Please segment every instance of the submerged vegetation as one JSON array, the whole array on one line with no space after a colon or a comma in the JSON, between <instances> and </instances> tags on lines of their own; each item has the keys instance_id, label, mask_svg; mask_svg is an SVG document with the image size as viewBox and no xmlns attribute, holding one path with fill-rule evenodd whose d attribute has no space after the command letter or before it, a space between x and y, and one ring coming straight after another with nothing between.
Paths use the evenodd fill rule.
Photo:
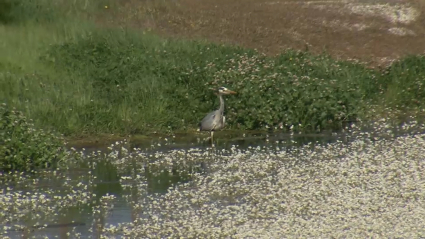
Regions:
<instances>
[{"instance_id":1,"label":"submerged vegetation","mask_svg":"<svg viewBox=\"0 0 425 239\"><path fill-rule=\"evenodd\" d=\"M113 8L119 7L107 1L54 1L44 0L40 1L15 1L2 11L3 23L0 27L2 38L0 62L0 92L1 100L23 112L42 128L52 128L66 135L74 135L110 133L127 134L157 131L193 129L205 113L210 111L218 104L215 96L208 88L224 85L241 93L228 101L228 127L239 129L262 129L269 128L308 131L328 129L340 129L347 123L359 120L376 119L381 115L392 116L404 113L410 115L422 113L425 91L423 85L425 74L425 56L410 56L382 70L372 70L359 63L335 60L325 55L316 56L306 52L288 50L275 57L265 56L257 52L236 47L196 41L162 39L149 33L127 28L106 27L95 23L97 19L113 18Z\"/></svg>"}]
</instances>

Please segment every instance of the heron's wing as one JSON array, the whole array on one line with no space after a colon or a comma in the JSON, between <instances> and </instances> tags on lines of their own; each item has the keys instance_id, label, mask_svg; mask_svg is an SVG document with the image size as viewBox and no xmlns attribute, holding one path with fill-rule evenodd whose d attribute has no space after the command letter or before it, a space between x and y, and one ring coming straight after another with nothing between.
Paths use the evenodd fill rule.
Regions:
<instances>
[{"instance_id":1,"label":"heron's wing","mask_svg":"<svg viewBox=\"0 0 425 239\"><path fill-rule=\"evenodd\" d=\"M202 120L200 124L200 130L211 131L209 130L214 130L214 129L216 125L216 117L217 113L218 112L214 111L206 115Z\"/></svg>"}]
</instances>

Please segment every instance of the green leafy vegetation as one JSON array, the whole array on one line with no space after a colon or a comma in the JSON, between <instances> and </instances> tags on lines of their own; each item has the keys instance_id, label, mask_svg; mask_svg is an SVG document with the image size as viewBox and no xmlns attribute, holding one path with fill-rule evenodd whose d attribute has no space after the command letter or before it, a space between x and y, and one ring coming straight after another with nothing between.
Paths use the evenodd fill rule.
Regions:
<instances>
[{"instance_id":1,"label":"green leafy vegetation","mask_svg":"<svg viewBox=\"0 0 425 239\"><path fill-rule=\"evenodd\" d=\"M71 154L64 146L63 139L56 134L35 128L31 121L26 118L21 112L2 104L0 107L0 171L19 170L31 170L43 168L56 167L61 162L66 160Z\"/></svg>"},{"instance_id":2,"label":"green leafy vegetation","mask_svg":"<svg viewBox=\"0 0 425 239\"><path fill-rule=\"evenodd\" d=\"M341 128L343 123L354 120L361 114L363 105L357 103L360 101L364 102L372 97L378 86L374 80L374 72L359 65L347 62L338 62L325 55L316 57L304 52L294 51L288 51L275 58L258 55L251 56L244 54L228 60L224 66L218 66L214 64L210 64L213 73L211 85L228 85L242 93L230 105L230 115L236 123L245 128L251 129L267 127L302 130L316 130L334 128Z\"/></svg>"},{"instance_id":3,"label":"green leafy vegetation","mask_svg":"<svg viewBox=\"0 0 425 239\"><path fill-rule=\"evenodd\" d=\"M389 66L383 73L380 78L380 82L385 86L384 91L385 96L382 103L400 109L409 108L414 109L424 107L423 103L425 98L425 55L418 55L416 56L409 56Z\"/></svg>"},{"instance_id":4,"label":"green leafy vegetation","mask_svg":"<svg viewBox=\"0 0 425 239\"><path fill-rule=\"evenodd\" d=\"M50 0L21 2L10 7L10 15L20 24L5 24L0 27L0 34L5 37L0 49L4 54L0 58L0 94L2 101L22 111L41 128L52 128L66 135L79 135L109 133L130 134L157 131L194 129L205 114L217 107L218 101L210 87L225 86L238 92L238 96L226 97L228 127L238 129L263 129L268 128L305 131L329 129L339 129L347 123L361 119L379 118L379 114L395 110L400 113L415 114L422 111L425 94L423 86L425 71L425 60L423 56L410 56L383 70L373 70L355 62L337 61L325 55L316 56L309 53L289 50L275 57L265 56L251 50L197 41L173 40L161 38L148 33L136 31L128 28L106 27L93 21L98 16L113 16L112 10L103 8L109 1L60 1L52 4Z\"/></svg>"}]
</instances>

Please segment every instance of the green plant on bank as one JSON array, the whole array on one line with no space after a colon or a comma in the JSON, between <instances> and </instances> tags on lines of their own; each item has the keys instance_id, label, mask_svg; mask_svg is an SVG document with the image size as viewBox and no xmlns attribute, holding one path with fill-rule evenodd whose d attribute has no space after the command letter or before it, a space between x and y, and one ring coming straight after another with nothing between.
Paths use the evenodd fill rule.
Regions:
<instances>
[{"instance_id":1,"label":"green plant on bank","mask_svg":"<svg viewBox=\"0 0 425 239\"><path fill-rule=\"evenodd\" d=\"M412 108L413 109L422 107L425 97L425 55L416 55L414 56L409 56L399 61L395 62L383 71L381 77L381 82L385 87L384 96L384 103L398 109Z\"/></svg>"},{"instance_id":2,"label":"green plant on bank","mask_svg":"<svg viewBox=\"0 0 425 239\"><path fill-rule=\"evenodd\" d=\"M344 122L355 120L362 110L362 102L370 98L377 87L374 72L354 63L337 62L326 56L315 57L307 53L288 51L276 58L267 57L251 51L196 42L188 44L177 41L166 41L132 33L119 31L106 32L98 31L74 42L53 46L44 59L53 67L86 81L93 90L92 116L88 118L87 123L98 123L99 108L117 107L126 111L126 122L116 121L118 117L113 115L116 111L112 110L101 118L108 122L90 126L94 129L109 122L109 129L124 125L129 126L131 132L153 127L160 128L170 127L180 129L188 125L195 126L204 113L216 107L217 99L208 88L224 85L236 90L241 94L228 100L229 127L248 129L257 129L267 127L289 128L294 125L297 130L317 130L329 128L340 128ZM84 108L76 112L88 112Z\"/></svg>"},{"instance_id":3,"label":"green plant on bank","mask_svg":"<svg viewBox=\"0 0 425 239\"><path fill-rule=\"evenodd\" d=\"M195 127L201 117L213 107L217 100L210 90L204 86L208 79L208 75L199 75L187 76L186 72L190 69L197 69L204 68L206 60L223 59L228 54L227 59L235 53L241 53L242 49L196 42L168 41L160 39L154 36L134 33L130 31L112 30L96 30L74 41L52 46L41 59L45 64L59 72L65 72L71 78L76 81L84 82L86 89L81 92L88 100L83 104L72 107L72 113L80 118L79 123L89 124L80 126L87 130L92 130L96 132L111 132L142 133L147 130L176 129L183 129L189 126Z\"/></svg>"},{"instance_id":4,"label":"green plant on bank","mask_svg":"<svg viewBox=\"0 0 425 239\"><path fill-rule=\"evenodd\" d=\"M71 154L66 150L62 138L53 133L38 129L21 112L9 107L5 103L0 106L0 171L19 170L17 171L54 167L58 166L63 161L67 160Z\"/></svg>"},{"instance_id":5,"label":"green plant on bank","mask_svg":"<svg viewBox=\"0 0 425 239\"><path fill-rule=\"evenodd\" d=\"M209 86L227 85L240 93L236 99L231 99L229 106L230 119L244 128L253 129L268 127L303 130L339 129L347 122L356 120L362 113L362 104L372 97L378 86L374 78L374 72L354 63L336 61L325 55L316 57L306 52L294 51L287 51L276 58L272 58L257 54L250 56L248 54L238 55L227 61L224 66L211 63L208 66L212 74Z\"/></svg>"}]
</instances>

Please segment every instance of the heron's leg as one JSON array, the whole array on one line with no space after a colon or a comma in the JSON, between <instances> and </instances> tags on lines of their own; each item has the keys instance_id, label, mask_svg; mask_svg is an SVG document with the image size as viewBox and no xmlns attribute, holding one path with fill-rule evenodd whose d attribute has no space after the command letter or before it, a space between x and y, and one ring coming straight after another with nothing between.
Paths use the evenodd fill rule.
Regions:
<instances>
[{"instance_id":1,"label":"heron's leg","mask_svg":"<svg viewBox=\"0 0 425 239\"><path fill-rule=\"evenodd\" d=\"M213 139L214 131L211 131L211 147L213 147L214 149L215 145L213 141Z\"/></svg>"},{"instance_id":2,"label":"heron's leg","mask_svg":"<svg viewBox=\"0 0 425 239\"><path fill-rule=\"evenodd\" d=\"M210 132L210 136L205 138L204 137L204 141L208 141L211 140L211 130Z\"/></svg>"}]
</instances>

